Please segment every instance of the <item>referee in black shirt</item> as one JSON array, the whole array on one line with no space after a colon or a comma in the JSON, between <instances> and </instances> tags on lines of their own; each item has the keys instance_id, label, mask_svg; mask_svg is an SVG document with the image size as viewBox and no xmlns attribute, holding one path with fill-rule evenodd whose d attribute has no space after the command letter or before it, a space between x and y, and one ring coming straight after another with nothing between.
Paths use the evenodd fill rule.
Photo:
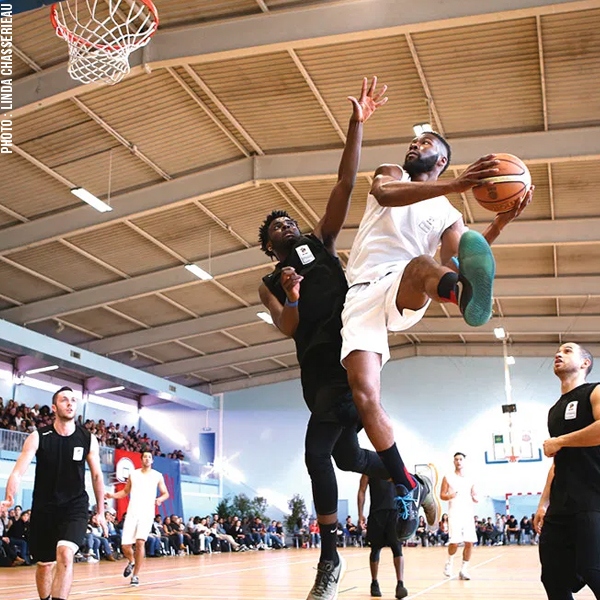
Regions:
<instances>
[{"instance_id":1,"label":"referee in black shirt","mask_svg":"<svg viewBox=\"0 0 600 600\"><path fill-rule=\"evenodd\" d=\"M572 600L574 594L587 584L596 597L600 599L600 388L597 383L587 383L586 379L592 368L593 358L586 349L575 343L564 343L557 351L554 361L554 371L561 382L561 396L550 410L548 416L548 428L551 437L544 442L544 455L554 458L535 518L534 528L541 534L539 550L542 567L542 581L549 600Z\"/></svg>"},{"instance_id":2,"label":"referee in black shirt","mask_svg":"<svg viewBox=\"0 0 600 600\"><path fill-rule=\"evenodd\" d=\"M21 454L7 483L6 498L1 504L7 507L12 506L21 480L35 455L36 464L30 532L30 552L37 563L36 582L39 595L42 600L67 600L73 577L73 558L85 535L88 518L89 499L85 489L85 462L89 464L97 506L102 508L104 500L104 484L100 464L97 438L75 422L77 402L72 389L64 386L52 396L52 406L55 416L54 424L39 429L27 437ZM98 521L107 536L106 525L101 510L98 515ZM55 562L56 570L53 578L53 566Z\"/></svg>"}]
</instances>

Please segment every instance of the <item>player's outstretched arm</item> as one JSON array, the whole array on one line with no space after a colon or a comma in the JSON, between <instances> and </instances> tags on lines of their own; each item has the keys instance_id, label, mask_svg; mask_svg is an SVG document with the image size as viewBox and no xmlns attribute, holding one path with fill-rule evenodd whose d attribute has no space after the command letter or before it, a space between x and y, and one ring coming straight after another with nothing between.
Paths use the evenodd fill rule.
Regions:
<instances>
[{"instance_id":1,"label":"player's outstretched arm","mask_svg":"<svg viewBox=\"0 0 600 600\"><path fill-rule=\"evenodd\" d=\"M39 435L36 430L26 438L22 451L8 480L5 495L5 500L1 502L2 506L8 509L14 505L16 495L20 486L21 479L31 463L39 447Z\"/></svg>"},{"instance_id":2,"label":"player's outstretched arm","mask_svg":"<svg viewBox=\"0 0 600 600\"><path fill-rule=\"evenodd\" d=\"M510 211L497 214L492 222L483 233L483 235L490 245L495 241L505 227L512 221L522 214L522 213L532 200L535 187L532 185L521 201L514 206Z\"/></svg>"},{"instance_id":3,"label":"player's outstretched arm","mask_svg":"<svg viewBox=\"0 0 600 600\"><path fill-rule=\"evenodd\" d=\"M378 108L387 102L387 97L383 97L388 87L384 85L380 92L376 91L377 77L373 77L371 84L367 89L368 83L367 78L363 79L361 94L358 100L352 96L348 97L353 106L353 110L348 129L347 137L338 172L338 179L330 195L324 216L315 227L314 235L321 239L331 253L335 255L335 242L344 224L350 204L351 195L355 184L360 158L363 133L363 125Z\"/></svg>"},{"instance_id":4,"label":"player's outstretched arm","mask_svg":"<svg viewBox=\"0 0 600 600\"><path fill-rule=\"evenodd\" d=\"M454 179L429 181L406 181L392 180L388 177L379 175L374 179L370 192L376 199L381 206L391 207L398 206L407 206L422 201L452 193L459 193L464 192L479 184L481 179L497 175L498 170L496 166L498 162L492 153L480 158L466 169L463 173Z\"/></svg>"},{"instance_id":5,"label":"player's outstretched arm","mask_svg":"<svg viewBox=\"0 0 600 600\"><path fill-rule=\"evenodd\" d=\"M97 519L105 537L108 535L106 523L103 510L105 494L104 481L100 465L99 448L98 442L95 435L91 435L89 452L86 458L90 471L98 513Z\"/></svg>"},{"instance_id":6,"label":"player's outstretched arm","mask_svg":"<svg viewBox=\"0 0 600 600\"><path fill-rule=\"evenodd\" d=\"M131 491L131 480L129 477L123 489L118 492L113 493L107 492L105 494L105 499L119 499L127 497Z\"/></svg>"}]
</instances>

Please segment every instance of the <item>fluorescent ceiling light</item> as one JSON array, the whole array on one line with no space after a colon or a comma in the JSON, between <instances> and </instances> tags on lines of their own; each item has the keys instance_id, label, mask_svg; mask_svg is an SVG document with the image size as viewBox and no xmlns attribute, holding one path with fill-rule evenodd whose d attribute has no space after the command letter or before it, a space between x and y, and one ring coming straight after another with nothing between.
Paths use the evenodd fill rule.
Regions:
<instances>
[{"instance_id":1,"label":"fluorescent ceiling light","mask_svg":"<svg viewBox=\"0 0 600 600\"><path fill-rule=\"evenodd\" d=\"M113 210L113 208L95 196L85 189L80 187L81 188L75 188L71 190L73 194L91 206L95 209L100 212L108 212Z\"/></svg>"},{"instance_id":2,"label":"fluorescent ceiling light","mask_svg":"<svg viewBox=\"0 0 600 600\"><path fill-rule=\"evenodd\" d=\"M170 400L174 397L169 393L165 392L160 392L156 395L161 399L168 400Z\"/></svg>"},{"instance_id":3,"label":"fluorescent ceiling light","mask_svg":"<svg viewBox=\"0 0 600 600\"><path fill-rule=\"evenodd\" d=\"M125 389L125 387L123 386L117 386L109 388L94 391L94 394L102 394L107 393L120 391Z\"/></svg>"},{"instance_id":4,"label":"fluorescent ceiling light","mask_svg":"<svg viewBox=\"0 0 600 600\"><path fill-rule=\"evenodd\" d=\"M39 389L53 393L57 391L61 386L44 381L35 379L30 377L25 377L21 379L15 379L15 384L19 385L20 384Z\"/></svg>"},{"instance_id":5,"label":"fluorescent ceiling light","mask_svg":"<svg viewBox=\"0 0 600 600\"><path fill-rule=\"evenodd\" d=\"M213 276L195 264L188 264L184 267L197 277L203 280L209 280L213 279Z\"/></svg>"},{"instance_id":6,"label":"fluorescent ceiling light","mask_svg":"<svg viewBox=\"0 0 600 600\"><path fill-rule=\"evenodd\" d=\"M270 314L266 312L258 312L257 315L258 317L267 323L271 325L273 325L273 320Z\"/></svg>"},{"instance_id":7,"label":"fluorescent ceiling light","mask_svg":"<svg viewBox=\"0 0 600 600\"><path fill-rule=\"evenodd\" d=\"M55 370L59 368L59 365L51 365L49 366L32 369L25 371L26 374L29 375Z\"/></svg>"},{"instance_id":8,"label":"fluorescent ceiling light","mask_svg":"<svg viewBox=\"0 0 600 600\"><path fill-rule=\"evenodd\" d=\"M89 402L99 405L119 410L126 412L134 413L138 413L138 407L124 402L120 402L106 398L101 397L91 394L90 394L88 398Z\"/></svg>"},{"instance_id":9,"label":"fluorescent ceiling light","mask_svg":"<svg viewBox=\"0 0 600 600\"><path fill-rule=\"evenodd\" d=\"M507 355L506 360L507 365L513 365L515 364L515 360L514 356L508 356Z\"/></svg>"},{"instance_id":10,"label":"fluorescent ceiling light","mask_svg":"<svg viewBox=\"0 0 600 600\"><path fill-rule=\"evenodd\" d=\"M494 328L494 334L497 339L503 339L506 337L506 333L503 327L496 327L498 328Z\"/></svg>"},{"instance_id":11,"label":"fluorescent ceiling light","mask_svg":"<svg viewBox=\"0 0 600 600\"><path fill-rule=\"evenodd\" d=\"M432 132L433 130L431 124L427 123L423 123L419 124L414 124L413 129L415 136L419 136L426 132Z\"/></svg>"}]
</instances>

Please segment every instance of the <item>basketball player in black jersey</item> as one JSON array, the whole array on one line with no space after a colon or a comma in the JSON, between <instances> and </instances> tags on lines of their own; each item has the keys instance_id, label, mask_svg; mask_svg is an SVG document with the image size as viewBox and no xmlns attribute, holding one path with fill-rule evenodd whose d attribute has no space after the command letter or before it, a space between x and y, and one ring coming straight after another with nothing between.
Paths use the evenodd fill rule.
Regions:
<instances>
[{"instance_id":1,"label":"basketball player in black jersey","mask_svg":"<svg viewBox=\"0 0 600 600\"><path fill-rule=\"evenodd\" d=\"M555 354L554 371L561 383L561 396L548 413L548 428L551 437L544 442L544 454L554 459L533 523L540 536L539 550L542 567L542 581L549 600L572 600L574 594L587 584L596 597L600 599L600 388L598 383L587 383L586 379L593 367L593 357L586 349L575 343L564 343Z\"/></svg>"},{"instance_id":2,"label":"basketball player in black jersey","mask_svg":"<svg viewBox=\"0 0 600 600\"><path fill-rule=\"evenodd\" d=\"M370 544L371 550L369 562L372 580L370 591L372 597L382 597L378 579L379 560L381 549L387 546L391 548L397 580L395 598L400 599L404 598L409 594L403 583L404 559L402 553L402 546L396 534L396 511L395 506L396 488L393 482L380 479L373 479L365 475L361 475L357 501L360 527L365 528L364 508L367 486L370 493L370 506L367 527L367 540Z\"/></svg>"},{"instance_id":3,"label":"basketball player in black jersey","mask_svg":"<svg viewBox=\"0 0 600 600\"><path fill-rule=\"evenodd\" d=\"M73 558L84 538L88 521L89 498L85 490L85 462L89 465L97 506L104 507L104 486L99 457L98 439L75 421L77 403L72 389L64 386L52 396L52 408L55 415L54 423L31 433L27 438L21 453L7 483L6 498L2 505L9 507L13 504L21 480L35 455L36 465L30 531L30 552L37 563L36 582L39 595L42 600L67 600L73 577ZM107 536L104 513L100 510L96 518ZM56 570L53 577L53 567L56 562Z\"/></svg>"},{"instance_id":4,"label":"basketball player in black jersey","mask_svg":"<svg viewBox=\"0 0 600 600\"><path fill-rule=\"evenodd\" d=\"M265 277L259 291L262 302L269 309L275 325L286 335L294 338L301 370L301 380L304 398L312 414L307 429L305 444L305 458L313 489L313 496L321 534L321 554L315 583L307 600L332 600L337 598L338 585L344 570L344 561L336 551L337 528L337 483L331 459L332 455L341 470L369 473L373 477L389 477L377 454L359 448L357 434L358 415L353 403L345 370L340 363L341 339L341 314L347 289L346 279L335 248L336 239L342 228L347 214L358 168L364 121L388 100L384 97L386 86L377 94L375 77L368 90L365 78L359 100L349 98L353 105L346 143L339 168L338 180L329 197L325 214L310 235L302 235L295 220L283 211L273 211L260 228L259 236L263 251L280 262L272 273Z\"/></svg>"}]
</instances>

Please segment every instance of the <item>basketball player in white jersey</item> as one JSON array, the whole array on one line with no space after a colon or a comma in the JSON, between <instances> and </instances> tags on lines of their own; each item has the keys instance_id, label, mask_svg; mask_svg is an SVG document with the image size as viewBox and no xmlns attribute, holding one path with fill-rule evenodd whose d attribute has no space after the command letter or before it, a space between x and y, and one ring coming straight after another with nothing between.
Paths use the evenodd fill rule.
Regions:
<instances>
[{"instance_id":1,"label":"basketball player in white jersey","mask_svg":"<svg viewBox=\"0 0 600 600\"><path fill-rule=\"evenodd\" d=\"M531 200L532 190L509 212L498 214L482 235L466 229L460 212L451 205L444 194L465 192L499 171L493 154L482 157L455 179L438 180L450 162L450 146L440 134L428 131L414 139L409 146L403 166L384 165L376 171L363 218L352 247L347 268L349 289L342 315L342 361L347 370L353 397L366 432L397 487L397 506L408 518L399 521L398 537L406 540L417 528L419 506L423 506L430 527L437 523L437 505L431 483L408 472L396 446L391 422L380 403L380 371L389 359L388 331L403 331L411 328L422 318L431 300L456 303L470 326L479 326L490 320L492 309L492 286L496 265L489 246L507 224L520 214ZM441 265L433 258L440 244Z\"/></svg>"},{"instance_id":2,"label":"basketball player in white jersey","mask_svg":"<svg viewBox=\"0 0 600 600\"><path fill-rule=\"evenodd\" d=\"M444 570L444 576L452 577L453 560L460 542L464 543L462 568L459 573L459 579L470 580L470 575L468 571L468 565L472 555L473 545L477 540L474 518L475 517L474 504L478 502L474 484L464 470L465 453L457 452L454 456L454 473L448 475L443 478L440 496L442 500L449 501L448 515L449 519L449 535L448 558Z\"/></svg>"},{"instance_id":3,"label":"basketball player in white jersey","mask_svg":"<svg viewBox=\"0 0 600 600\"><path fill-rule=\"evenodd\" d=\"M152 469L153 457L151 451L143 451L142 456L142 467L133 471L130 475L124 488L116 493L107 493L106 498L119 499L130 495L130 499L122 533L122 549L128 563L122 576L127 577L133 573L130 584L135 587L139 585L139 574L145 554L145 543L150 532L155 517L156 507L160 506L169 496L162 474ZM157 487L161 495L157 497ZM135 556L133 549L135 543Z\"/></svg>"}]
</instances>

